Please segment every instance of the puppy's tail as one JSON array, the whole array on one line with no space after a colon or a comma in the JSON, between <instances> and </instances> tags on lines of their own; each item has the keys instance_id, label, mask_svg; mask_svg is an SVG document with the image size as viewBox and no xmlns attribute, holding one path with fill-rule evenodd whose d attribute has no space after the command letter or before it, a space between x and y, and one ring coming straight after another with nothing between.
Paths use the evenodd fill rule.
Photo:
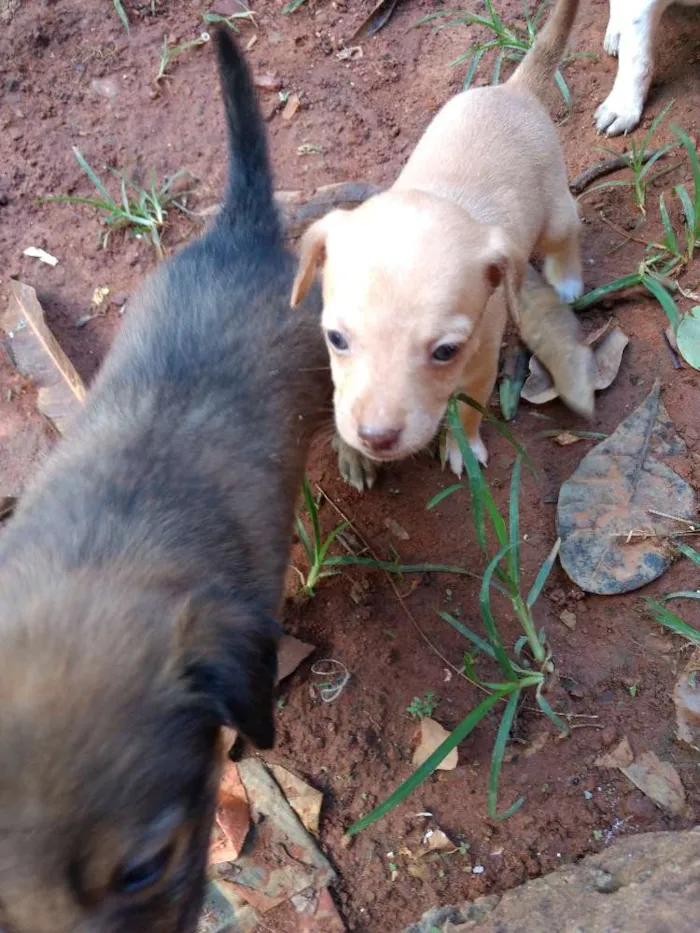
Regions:
<instances>
[{"instance_id":1,"label":"puppy's tail","mask_svg":"<svg viewBox=\"0 0 700 933\"><path fill-rule=\"evenodd\" d=\"M222 222L231 225L245 224L248 229L252 227L274 234L280 234L280 222L274 199L274 191L264 123L257 102L256 93L242 53L232 39L228 30L221 28L214 33L218 57L220 81L227 119L229 156L227 185L221 218Z\"/></svg>"},{"instance_id":2,"label":"puppy's tail","mask_svg":"<svg viewBox=\"0 0 700 933\"><path fill-rule=\"evenodd\" d=\"M540 99L554 76L564 54L571 29L575 20L579 5L579 0L557 0L556 6L542 31L538 34L532 46L507 83L528 91Z\"/></svg>"}]
</instances>

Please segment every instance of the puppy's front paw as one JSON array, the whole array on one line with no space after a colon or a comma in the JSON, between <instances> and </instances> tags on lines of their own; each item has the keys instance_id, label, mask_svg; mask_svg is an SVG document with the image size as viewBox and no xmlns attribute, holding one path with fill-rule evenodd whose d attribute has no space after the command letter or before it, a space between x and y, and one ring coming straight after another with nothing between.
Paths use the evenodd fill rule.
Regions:
<instances>
[{"instance_id":1,"label":"puppy's front paw","mask_svg":"<svg viewBox=\"0 0 700 933\"><path fill-rule=\"evenodd\" d=\"M338 468L343 479L360 493L373 487L378 473L378 465L360 452L347 444L337 433L333 440L333 447L338 455Z\"/></svg>"},{"instance_id":2,"label":"puppy's front paw","mask_svg":"<svg viewBox=\"0 0 700 933\"><path fill-rule=\"evenodd\" d=\"M599 131L604 132L609 136L614 136L629 132L638 125L642 115L643 103L635 94L630 95L622 94L613 91L608 97L605 102L598 107L595 113L596 124Z\"/></svg>"},{"instance_id":3,"label":"puppy's front paw","mask_svg":"<svg viewBox=\"0 0 700 933\"><path fill-rule=\"evenodd\" d=\"M606 53L612 56L617 56L619 48L620 38L620 30L614 22L610 21L608 25L604 39L603 46Z\"/></svg>"},{"instance_id":4,"label":"puppy's front paw","mask_svg":"<svg viewBox=\"0 0 700 933\"><path fill-rule=\"evenodd\" d=\"M445 458L451 469L457 477L461 477L464 470L464 464L462 455L458 443L449 432L446 441ZM488 452L486 447L479 435L474 439L469 439L470 446L478 462L485 468L488 462Z\"/></svg>"},{"instance_id":5,"label":"puppy's front paw","mask_svg":"<svg viewBox=\"0 0 700 933\"><path fill-rule=\"evenodd\" d=\"M569 277L562 280L553 285L559 298L566 304L570 304L583 294L583 280L579 277Z\"/></svg>"}]
</instances>

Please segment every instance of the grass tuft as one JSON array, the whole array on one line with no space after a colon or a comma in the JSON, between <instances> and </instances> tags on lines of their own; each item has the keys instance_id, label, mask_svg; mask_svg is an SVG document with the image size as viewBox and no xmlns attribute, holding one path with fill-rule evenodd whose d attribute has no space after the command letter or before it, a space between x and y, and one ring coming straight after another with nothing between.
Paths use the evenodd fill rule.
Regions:
<instances>
[{"instance_id":1,"label":"grass tuft","mask_svg":"<svg viewBox=\"0 0 700 933\"><path fill-rule=\"evenodd\" d=\"M183 169L158 184L154 170L152 174L150 189L142 188L123 171L109 169L119 181L120 194L118 200L111 195L103 182L77 147L72 147L75 158L96 189L97 197L50 196L40 199L40 203L55 202L81 204L95 208L102 214L101 220L108 227L101 239L103 247L107 246L111 234L117 230L130 230L134 236L144 239L153 246L159 258L163 256L161 234L166 222L168 208L172 205L184 211L183 200L192 189L175 191L176 183L185 176L193 177Z\"/></svg>"}]
</instances>

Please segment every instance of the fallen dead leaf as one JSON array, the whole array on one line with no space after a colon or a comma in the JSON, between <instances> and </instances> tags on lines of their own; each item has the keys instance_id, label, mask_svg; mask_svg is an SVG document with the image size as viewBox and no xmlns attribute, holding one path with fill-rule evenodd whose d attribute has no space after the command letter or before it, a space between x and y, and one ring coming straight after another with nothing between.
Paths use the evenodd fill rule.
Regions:
<instances>
[{"instance_id":1,"label":"fallen dead leaf","mask_svg":"<svg viewBox=\"0 0 700 933\"><path fill-rule=\"evenodd\" d=\"M311 888L290 899L298 914L297 933L344 933L345 927L328 888L324 888L319 891Z\"/></svg>"},{"instance_id":2,"label":"fallen dead leaf","mask_svg":"<svg viewBox=\"0 0 700 933\"><path fill-rule=\"evenodd\" d=\"M244 846L250 824L250 810L245 789L240 779L237 765L229 760L224 763L219 789L219 797L215 816L215 820L209 852L209 864L214 865L237 860Z\"/></svg>"},{"instance_id":3,"label":"fallen dead leaf","mask_svg":"<svg viewBox=\"0 0 700 933\"><path fill-rule=\"evenodd\" d=\"M281 638L278 647L278 665L277 684L293 673L302 662L307 657L315 650L315 646L303 642L285 633Z\"/></svg>"},{"instance_id":4,"label":"fallen dead leaf","mask_svg":"<svg viewBox=\"0 0 700 933\"><path fill-rule=\"evenodd\" d=\"M319 831L320 814L323 798L322 792L310 786L300 778L282 766L273 764L269 766L272 773L293 810L296 812L306 829L317 835Z\"/></svg>"},{"instance_id":5,"label":"fallen dead leaf","mask_svg":"<svg viewBox=\"0 0 700 933\"><path fill-rule=\"evenodd\" d=\"M685 791L679 776L676 770L670 763L660 760L654 752L648 751L639 755L634 762L620 769L629 779L632 783L662 809L674 815L682 815L687 811Z\"/></svg>"},{"instance_id":6,"label":"fallen dead leaf","mask_svg":"<svg viewBox=\"0 0 700 933\"><path fill-rule=\"evenodd\" d=\"M384 521L384 526L394 535L401 540L409 540L410 536L408 532L403 527L399 522L392 518L386 518Z\"/></svg>"},{"instance_id":7,"label":"fallen dead leaf","mask_svg":"<svg viewBox=\"0 0 700 933\"><path fill-rule=\"evenodd\" d=\"M260 930L258 914L235 891L231 890L226 881L215 880L208 884L205 894L205 900L197 927L197 933L245 933L255 933Z\"/></svg>"},{"instance_id":8,"label":"fallen dead leaf","mask_svg":"<svg viewBox=\"0 0 700 933\"><path fill-rule=\"evenodd\" d=\"M676 714L677 732L678 739L686 743L696 750L700 752L700 648L696 648L677 680L674 689L673 696Z\"/></svg>"},{"instance_id":9,"label":"fallen dead leaf","mask_svg":"<svg viewBox=\"0 0 700 933\"><path fill-rule=\"evenodd\" d=\"M454 843L440 828L436 829L427 829L423 836L421 845L415 854L419 858L423 857L433 852L448 851L453 851L456 847Z\"/></svg>"},{"instance_id":10,"label":"fallen dead leaf","mask_svg":"<svg viewBox=\"0 0 700 933\"><path fill-rule=\"evenodd\" d=\"M562 432L554 437L555 442L561 446L567 446L572 445L582 440L581 436L573 434L569 432Z\"/></svg>"},{"instance_id":11,"label":"fallen dead leaf","mask_svg":"<svg viewBox=\"0 0 700 933\"><path fill-rule=\"evenodd\" d=\"M8 309L0 322L9 339L9 350L14 363L20 372L31 379L38 388L38 407L60 434L65 434L76 415L81 411L87 393L82 380L46 324L43 311L33 288L19 281L11 280L11 295Z\"/></svg>"},{"instance_id":12,"label":"fallen dead leaf","mask_svg":"<svg viewBox=\"0 0 700 933\"><path fill-rule=\"evenodd\" d=\"M335 877L333 870L286 800L281 790L263 763L255 758L246 758L238 764L238 772L245 789L253 816L253 825L244 851L232 867L220 866L218 870L218 884L226 883L227 896L233 892L243 898L258 911L263 913L270 910L309 888L323 888L332 883Z\"/></svg>"},{"instance_id":13,"label":"fallen dead leaf","mask_svg":"<svg viewBox=\"0 0 700 933\"><path fill-rule=\"evenodd\" d=\"M277 92L282 88L282 78L276 74L270 73L254 74L253 81L255 87L264 91Z\"/></svg>"},{"instance_id":14,"label":"fallen dead leaf","mask_svg":"<svg viewBox=\"0 0 700 933\"><path fill-rule=\"evenodd\" d=\"M382 29L388 23L401 0L379 0L368 16L363 22L351 39L352 42L356 42L361 38L372 36Z\"/></svg>"},{"instance_id":15,"label":"fallen dead leaf","mask_svg":"<svg viewBox=\"0 0 700 933\"><path fill-rule=\"evenodd\" d=\"M660 401L660 387L657 383L642 404L620 424L614 433L591 450L560 489L557 512L557 529L562 542L559 555L562 566L573 582L586 592L608 595L634 590L659 577L670 565L674 552L667 542L678 530L678 523L663 517L673 502L673 512L678 518L692 520L695 515L695 492L686 482L658 458L681 453L685 448Z\"/></svg>"},{"instance_id":16,"label":"fallen dead leaf","mask_svg":"<svg viewBox=\"0 0 700 933\"><path fill-rule=\"evenodd\" d=\"M420 724L419 742L412 759L414 765L419 766L425 762L428 758L450 734L445 728L432 718L423 718ZM458 750L455 746L437 767L438 770L454 770L458 764Z\"/></svg>"},{"instance_id":17,"label":"fallen dead leaf","mask_svg":"<svg viewBox=\"0 0 700 933\"><path fill-rule=\"evenodd\" d=\"M301 99L298 93L294 93L289 96L282 112L282 118L286 121L292 120L300 108L301 106Z\"/></svg>"},{"instance_id":18,"label":"fallen dead leaf","mask_svg":"<svg viewBox=\"0 0 700 933\"><path fill-rule=\"evenodd\" d=\"M604 324L595 330L585 335L584 341L589 347L594 347L598 344L611 328L613 323L613 318L609 318Z\"/></svg>"},{"instance_id":19,"label":"fallen dead leaf","mask_svg":"<svg viewBox=\"0 0 700 933\"><path fill-rule=\"evenodd\" d=\"M621 769L630 765L634 759L634 755L631 746L626 735L613 750L599 757L595 761L595 766L603 768L616 768Z\"/></svg>"},{"instance_id":20,"label":"fallen dead leaf","mask_svg":"<svg viewBox=\"0 0 700 933\"><path fill-rule=\"evenodd\" d=\"M614 327L604 338L594 352L595 361L597 370L594 385L596 391L606 390L613 382L618 375L624 351L629 342L627 335L618 327Z\"/></svg>"}]
</instances>

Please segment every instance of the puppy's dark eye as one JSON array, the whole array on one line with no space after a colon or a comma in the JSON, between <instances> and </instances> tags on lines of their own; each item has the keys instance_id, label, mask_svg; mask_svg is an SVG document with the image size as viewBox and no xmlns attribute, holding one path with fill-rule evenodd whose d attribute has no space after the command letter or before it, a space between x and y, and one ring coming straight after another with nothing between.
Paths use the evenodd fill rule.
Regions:
<instances>
[{"instance_id":1,"label":"puppy's dark eye","mask_svg":"<svg viewBox=\"0 0 700 933\"><path fill-rule=\"evenodd\" d=\"M443 363L451 361L459 352L461 348L459 345L449 344L445 344L437 347L432 354L432 359L437 362Z\"/></svg>"},{"instance_id":2,"label":"puppy's dark eye","mask_svg":"<svg viewBox=\"0 0 700 933\"><path fill-rule=\"evenodd\" d=\"M349 347L348 342L341 332L334 330L327 330L327 337L328 341L334 349L340 352L347 350Z\"/></svg>"},{"instance_id":3,"label":"puppy's dark eye","mask_svg":"<svg viewBox=\"0 0 700 933\"><path fill-rule=\"evenodd\" d=\"M155 884L164 874L169 865L174 849L173 844L168 844L153 856L141 859L136 858L126 863L121 867L115 880L115 888L119 893L130 894L136 894Z\"/></svg>"}]
</instances>

